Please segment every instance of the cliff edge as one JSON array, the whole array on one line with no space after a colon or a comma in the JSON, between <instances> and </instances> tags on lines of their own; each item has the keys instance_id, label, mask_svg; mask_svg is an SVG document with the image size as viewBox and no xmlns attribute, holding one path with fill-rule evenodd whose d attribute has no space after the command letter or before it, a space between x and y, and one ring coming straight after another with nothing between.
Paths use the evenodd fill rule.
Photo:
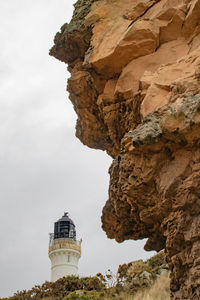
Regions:
<instances>
[{"instance_id":1,"label":"cliff edge","mask_svg":"<svg viewBox=\"0 0 200 300\"><path fill-rule=\"evenodd\" d=\"M102 226L109 238L114 238L119 242L129 239L139 239L148 238L145 249L158 251L165 249L171 272L171 299L200 299L200 293L200 181L200 10L200 0L79 0L75 5L74 14L70 23L63 25L60 32L56 34L50 54L67 64L71 77L68 81L68 89L71 101L77 114L76 135L84 144L92 148L104 150L114 158L109 171L110 177L109 198L104 207L102 217Z\"/></svg>"}]
</instances>

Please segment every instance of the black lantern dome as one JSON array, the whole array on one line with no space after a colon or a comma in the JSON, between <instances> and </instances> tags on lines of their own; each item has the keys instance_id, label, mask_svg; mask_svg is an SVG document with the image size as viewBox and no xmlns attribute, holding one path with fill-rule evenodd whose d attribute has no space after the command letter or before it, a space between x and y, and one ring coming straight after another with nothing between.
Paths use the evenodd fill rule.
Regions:
<instances>
[{"instance_id":1,"label":"black lantern dome","mask_svg":"<svg viewBox=\"0 0 200 300\"><path fill-rule=\"evenodd\" d=\"M75 240L76 238L76 232L74 222L68 217L68 213L64 213L64 214L61 219L54 223L54 239L63 238L69 238Z\"/></svg>"}]
</instances>

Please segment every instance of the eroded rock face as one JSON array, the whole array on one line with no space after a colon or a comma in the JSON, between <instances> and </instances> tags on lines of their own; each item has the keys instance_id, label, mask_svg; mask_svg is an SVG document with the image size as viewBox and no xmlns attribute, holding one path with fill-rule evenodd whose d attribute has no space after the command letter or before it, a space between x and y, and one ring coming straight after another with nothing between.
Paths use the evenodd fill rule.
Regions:
<instances>
[{"instance_id":1,"label":"eroded rock face","mask_svg":"<svg viewBox=\"0 0 200 300\"><path fill-rule=\"evenodd\" d=\"M200 64L200 0L80 0L76 3L74 15L70 24L65 24L55 38L55 44L49 53L67 64L72 77L68 80L68 91L78 117L76 129L76 135L83 143L92 148L104 150L114 158L110 170L109 198L103 210L102 221L103 227L109 238L114 238L119 242L129 239L137 239L148 238L145 249L158 251L165 249L171 272L171 283L172 299L200 299L200 241L199 237L200 227Z\"/></svg>"}]
</instances>

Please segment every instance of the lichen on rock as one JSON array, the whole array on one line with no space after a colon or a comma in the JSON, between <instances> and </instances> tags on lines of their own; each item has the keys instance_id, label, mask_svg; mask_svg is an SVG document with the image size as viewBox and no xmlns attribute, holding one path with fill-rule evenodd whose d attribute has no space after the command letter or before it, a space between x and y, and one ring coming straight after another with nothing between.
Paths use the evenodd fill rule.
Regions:
<instances>
[{"instance_id":1,"label":"lichen on rock","mask_svg":"<svg viewBox=\"0 0 200 300\"><path fill-rule=\"evenodd\" d=\"M54 40L54 46L50 50L50 55L54 56L60 60L66 63L73 63L74 60L81 58L83 58L89 46L91 35L91 31L89 27L85 26L84 22L85 18L89 12L92 3L99 0L78 0L74 5L74 13L72 19L68 25L68 23L64 24L61 28L61 32L57 33Z\"/></svg>"},{"instance_id":2,"label":"lichen on rock","mask_svg":"<svg viewBox=\"0 0 200 300\"><path fill-rule=\"evenodd\" d=\"M165 249L171 272L171 284L172 300L187 299L195 300L200 298L199 265L200 244L199 239L200 206L199 202L200 192L200 136L200 4L200 0L103 0L93 1L79 0L75 5L74 15L70 24L65 24L56 35L50 54L67 63L71 76L67 83L70 98L78 117L76 129L76 135L84 144L92 148L104 150L114 158L109 171L110 175L109 198L104 207L102 217L102 226L109 238L114 238L119 242L129 239L139 239L148 238L145 249L158 251Z\"/></svg>"}]
</instances>

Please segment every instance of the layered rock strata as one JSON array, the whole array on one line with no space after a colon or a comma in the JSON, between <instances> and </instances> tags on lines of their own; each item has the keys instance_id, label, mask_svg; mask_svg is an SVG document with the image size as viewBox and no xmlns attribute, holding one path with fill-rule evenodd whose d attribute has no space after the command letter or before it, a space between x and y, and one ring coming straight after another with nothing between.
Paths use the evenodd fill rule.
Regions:
<instances>
[{"instance_id":1,"label":"layered rock strata","mask_svg":"<svg viewBox=\"0 0 200 300\"><path fill-rule=\"evenodd\" d=\"M103 210L102 221L103 227L109 238L114 238L119 242L129 239L139 239L148 238L145 249L158 251L165 248L171 272L171 285L172 299L200 299L200 152L200 0L79 0L75 5L75 11L71 22L62 26L61 31L55 35L55 43L49 53L66 63L71 74L68 84L70 98L78 117L76 128L76 135L84 144L92 148L104 150L114 158L110 169L110 177L109 198Z\"/></svg>"}]
</instances>

